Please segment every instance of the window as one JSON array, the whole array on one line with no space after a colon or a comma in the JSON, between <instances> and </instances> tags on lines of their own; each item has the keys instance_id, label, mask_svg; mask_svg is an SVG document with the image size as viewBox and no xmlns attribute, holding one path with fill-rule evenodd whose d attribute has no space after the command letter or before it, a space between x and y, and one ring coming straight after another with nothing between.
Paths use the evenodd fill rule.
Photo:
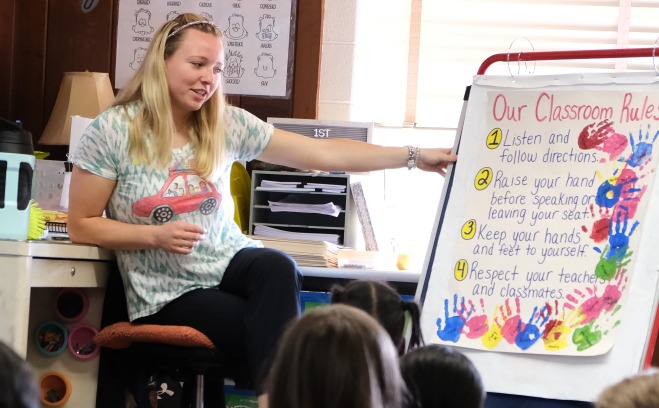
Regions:
<instances>
[{"instance_id":1,"label":"window","mask_svg":"<svg viewBox=\"0 0 659 408\"><path fill-rule=\"evenodd\" d=\"M426 0L421 3L418 74L415 123L419 126L444 127L456 127L461 107L460 101L466 86L470 84L481 63L492 54L511 52L511 62L518 52L650 47L655 45L659 31L656 22L659 18L659 1L603 0L462 0L458 1ZM488 75L526 74L530 71L536 74L548 74L570 72L590 72L615 69L620 70L653 70L652 58L628 60L575 60L536 62L523 67L515 63L496 63L487 70Z\"/></svg>"},{"instance_id":2,"label":"window","mask_svg":"<svg viewBox=\"0 0 659 408\"><path fill-rule=\"evenodd\" d=\"M387 127L375 126L373 143L389 145L452 146L462 106L463 95L483 61L493 54L526 52L656 46L659 33L659 0L377 0L334 0L326 3L326 14L319 112L334 120L372 121ZM442 189L443 179L435 175L401 169L383 171L384 193L375 197L372 207L379 208L378 220L373 222L376 234L395 238L402 249L414 251L417 267L423 262ZM590 60L548 61L522 66L515 64L496 63L487 70L488 75L526 74L530 71L537 75L573 72L595 72L605 70L654 70L652 58L636 58L628 60ZM402 126L404 122L413 122L414 128ZM354 12L354 22L345 16Z\"/></svg>"}]
</instances>

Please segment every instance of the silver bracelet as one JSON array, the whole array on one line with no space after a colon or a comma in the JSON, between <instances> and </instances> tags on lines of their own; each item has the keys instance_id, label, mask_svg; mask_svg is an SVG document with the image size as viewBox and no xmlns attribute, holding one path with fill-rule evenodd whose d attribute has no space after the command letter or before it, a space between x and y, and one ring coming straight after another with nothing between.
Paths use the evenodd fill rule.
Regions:
<instances>
[{"instance_id":1,"label":"silver bracelet","mask_svg":"<svg viewBox=\"0 0 659 408\"><path fill-rule=\"evenodd\" d=\"M418 160L420 156L420 150L419 146L415 146L409 145L407 146L408 150L408 155L407 166L408 170L411 170L417 167Z\"/></svg>"}]
</instances>

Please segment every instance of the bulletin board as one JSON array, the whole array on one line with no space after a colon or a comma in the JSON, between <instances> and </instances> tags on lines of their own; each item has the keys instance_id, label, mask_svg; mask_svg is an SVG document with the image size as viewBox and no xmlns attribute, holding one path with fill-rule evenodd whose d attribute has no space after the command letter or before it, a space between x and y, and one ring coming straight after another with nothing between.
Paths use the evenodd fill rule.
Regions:
<instances>
[{"instance_id":1,"label":"bulletin board","mask_svg":"<svg viewBox=\"0 0 659 408\"><path fill-rule=\"evenodd\" d=\"M643 369L654 341L659 278L659 189L655 186L659 129L659 78L653 73L577 74L542 76L475 76L469 90L454 147L459 159L448 173L416 296L422 304L421 324L426 342L456 346L475 363L489 392L585 401L591 401L604 387Z\"/></svg>"}]
</instances>

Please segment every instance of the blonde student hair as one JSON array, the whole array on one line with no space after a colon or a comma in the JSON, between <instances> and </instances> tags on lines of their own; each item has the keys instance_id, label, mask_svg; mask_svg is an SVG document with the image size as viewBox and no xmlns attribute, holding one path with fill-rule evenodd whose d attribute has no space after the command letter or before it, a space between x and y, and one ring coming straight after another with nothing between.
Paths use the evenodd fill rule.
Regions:
<instances>
[{"instance_id":1,"label":"blonde student hair","mask_svg":"<svg viewBox=\"0 0 659 408\"><path fill-rule=\"evenodd\" d=\"M133 115L129 130L129 153L133 161L143 164L163 167L169 165L171 158L171 147L175 128L166 77L165 62L180 47L186 32L196 30L215 35L219 40L222 35L221 30L210 21L199 15L191 13L185 13L162 25L153 37L143 62L127 85L117 96L114 102L115 106L125 106L132 102L138 102L138 111ZM203 178L211 177L219 167L224 157L225 147L225 125L224 121L225 99L220 86L207 102L197 111L193 112L189 120L190 138L191 143L196 152L195 171Z\"/></svg>"},{"instance_id":2,"label":"blonde student hair","mask_svg":"<svg viewBox=\"0 0 659 408\"><path fill-rule=\"evenodd\" d=\"M652 408L659 407L659 371L654 368L643 373L626 378L619 382L604 389L595 401L595 408Z\"/></svg>"}]
</instances>

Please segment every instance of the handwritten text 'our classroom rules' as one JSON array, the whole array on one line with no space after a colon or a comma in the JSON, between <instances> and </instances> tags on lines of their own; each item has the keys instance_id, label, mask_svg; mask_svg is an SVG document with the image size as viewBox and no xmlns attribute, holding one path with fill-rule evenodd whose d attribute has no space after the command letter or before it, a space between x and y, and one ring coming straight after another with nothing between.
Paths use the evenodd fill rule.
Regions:
<instances>
[{"instance_id":1,"label":"handwritten text 'our classroom rules'","mask_svg":"<svg viewBox=\"0 0 659 408\"><path fill-rule=\"evenodd\" d=\"M604 354L613 346L633 268L633 263L656 165L653 148L659 134L659 92L583 91L512 91L489 93L487 128L475 143L482 143L466 206L464 222L458 236L453 270L448 285L449 290L436 321L438 340L472 348L539 354L584 355Z\"/></svg>"}]
</instances>

